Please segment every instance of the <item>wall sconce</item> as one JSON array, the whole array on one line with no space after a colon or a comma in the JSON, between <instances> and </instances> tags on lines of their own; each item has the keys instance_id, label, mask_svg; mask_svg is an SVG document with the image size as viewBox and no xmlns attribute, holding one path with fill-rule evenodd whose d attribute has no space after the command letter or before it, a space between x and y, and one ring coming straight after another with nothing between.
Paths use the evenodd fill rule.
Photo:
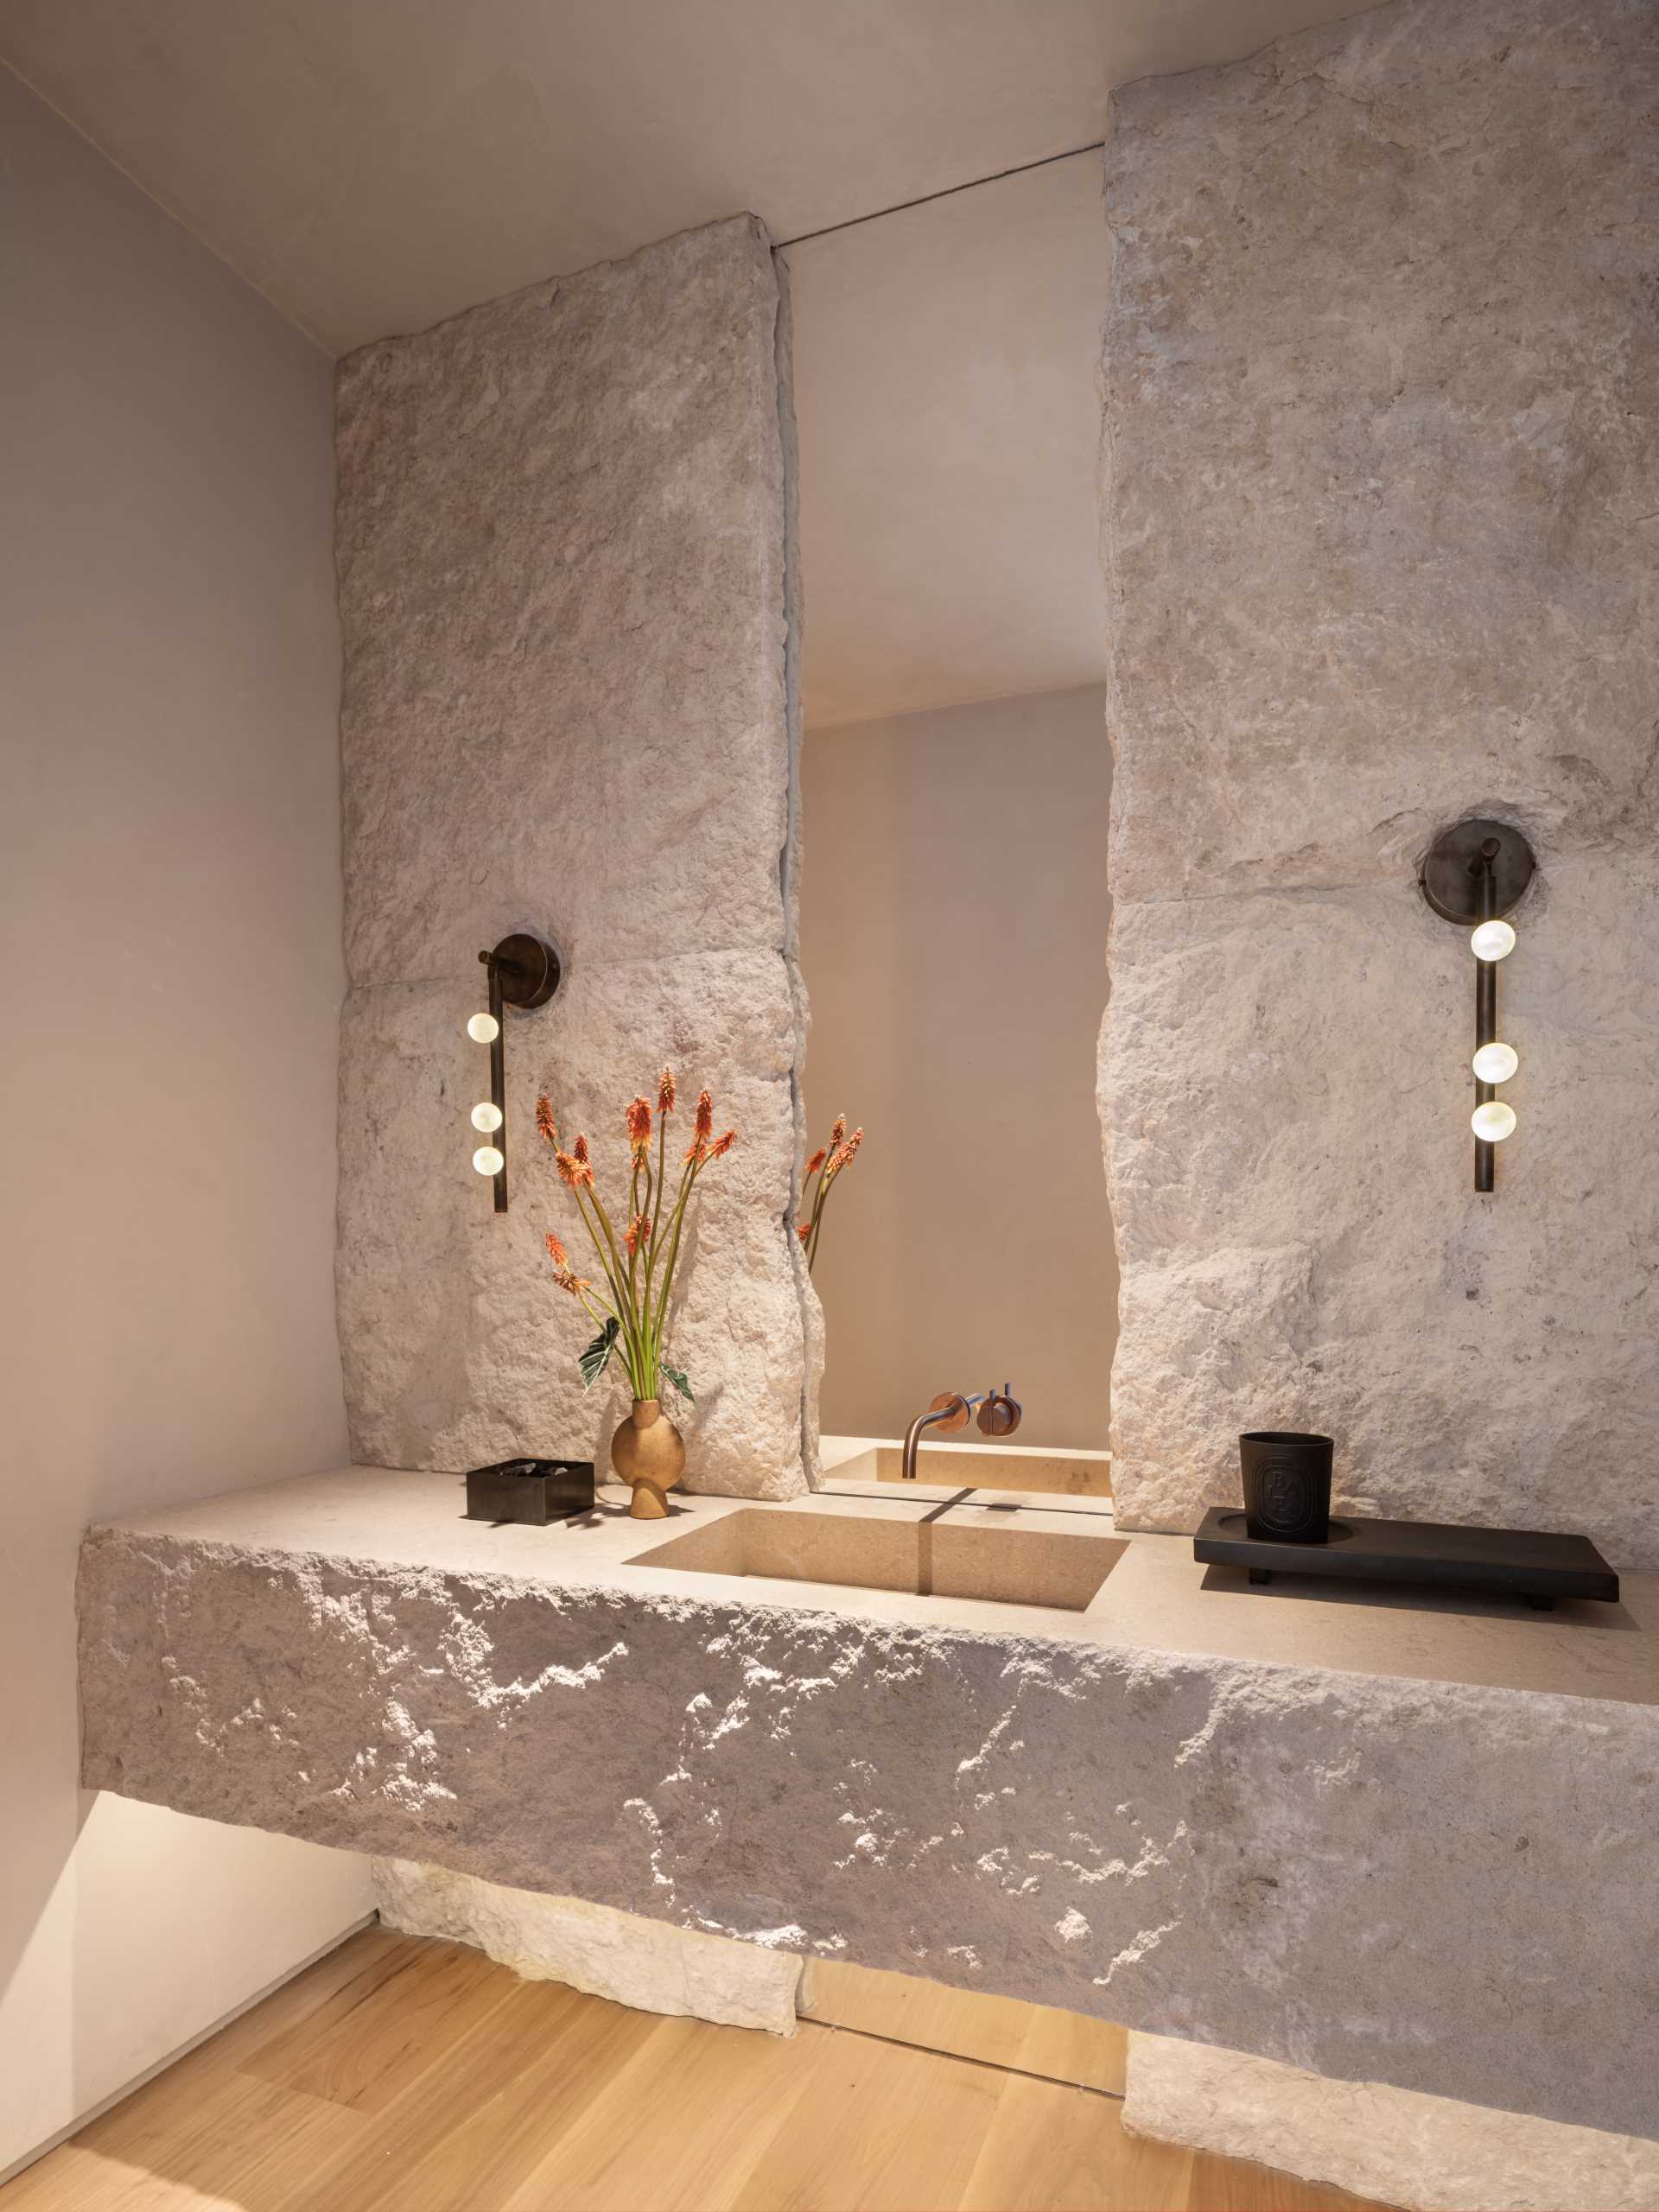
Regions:
<instances>
[{"instance_id":1,"label":"wall sconce","mask_svg":"<svg viewBox=\"0 0 1659 2212\"><path fill-rule=\"evenodd\" d=\"M560 961L552 946L534 935L519 931L504 938L493 950L478 954L488 975L488 1007L467 1019L467 1033L474 1042L489 1046L490 1098L472 1107L470 1122L484 1140L473 1153L473 1166L479 1173L493 1178L494 1211L506 1212L508 1202L505 1157L505 1006L529 1011L545 1004L558 988L562 975Z\"/></svg>"},{"instance_id":2,"label":"wall sconce","mask_svg":"<svg viewBox=\"0 0 1659 2212\"><path fill-rule=\"evenodd\" d=\"M1520 900L1535 872L1535 856L1524 836L1507 823L1476 817L1442 832L1427 856L1419 881L1427 901L1440 918L1470 930L1470 945L1476 962L1476 1047L1471 1062L1477 1100L1470 1122L1475 1137L1474 1186L1478 1193L1494 1191L1496 1146L1515 1131L1514 1109L1496 1096L1497 1086L1515 1076L1519 1056L1497 1036L1497 987L1498 964L1516 946L1516 931L1504 918Z\"/></svg>"}]
</instances>

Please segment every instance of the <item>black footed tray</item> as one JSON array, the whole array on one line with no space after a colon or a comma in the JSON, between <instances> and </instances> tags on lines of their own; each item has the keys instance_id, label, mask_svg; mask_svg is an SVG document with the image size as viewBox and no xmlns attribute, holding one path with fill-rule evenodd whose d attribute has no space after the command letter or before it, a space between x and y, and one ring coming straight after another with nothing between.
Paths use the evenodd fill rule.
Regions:
<instances>
[{"instance_id":1,"label":"black footed tray","mask_svg":"<svg viewBox=\"0 0 1659 2212\"><path fill-rule=\"evenodd\" d=\"M1620 1592L1618 1577L1590 1540L1582 1535L1332 1516L1325 1543L1304 1544L1251 1538L1240 1510L1212 1506L1194 1537L1194 1557L1200 1562L1245 1567L1252 1583L1268 1584L1274 1573L1330 1576L1360 1580L1480 1589L1492 1593L1524 1598L1541 1610L1564 1597L1616 1602Z\"/></svg>"}]
</instances>

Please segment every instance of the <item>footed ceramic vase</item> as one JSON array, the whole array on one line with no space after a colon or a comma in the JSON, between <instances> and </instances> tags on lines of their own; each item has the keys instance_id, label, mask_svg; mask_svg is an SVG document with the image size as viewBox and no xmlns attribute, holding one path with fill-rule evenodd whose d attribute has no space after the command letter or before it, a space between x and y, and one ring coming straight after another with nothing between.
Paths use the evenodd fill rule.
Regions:
<instances>
[{"instance_id":1,"label":"footed ceramic vase","mask_svg":"<svg viewBox=\"0 0 1659 2212\"><path fill-rule=\"evenodd\" d=\"M685 1444L677 1427L662 1414L658 1400L635 1400L630 1415L615 1429L611 1444L612 1462L618 1477L632 1487L630 1516L642 1519L666 1517L669 1510L665 1493L677 1484L685 1463Z\"/></svg>"}]
</instances>

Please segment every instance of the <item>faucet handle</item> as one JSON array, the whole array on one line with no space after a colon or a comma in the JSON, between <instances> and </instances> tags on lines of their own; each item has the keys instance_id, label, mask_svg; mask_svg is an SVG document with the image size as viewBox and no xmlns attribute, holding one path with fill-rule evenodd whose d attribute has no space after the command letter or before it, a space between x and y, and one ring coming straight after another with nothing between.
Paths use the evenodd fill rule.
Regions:
<instances>
[{"instance_id":1,"label":"faucet handle","mask_svg":"<svg viewBox=\"0 0 1659 2212\"><path fill-rule=\"evenodd\" d=\"M966 1426L969 1417L969 1403L957 1392L945 1392L936 1396L930 1406L929 1413L943 1417L928 1424L943 1434L954 1433Z\"/></svg>"},{"instance_id":2,"label":"faucet handle","mask_svg":"<svg viewBox=\"0 0 1659 2212\"><path fill-rule=\"evenodd\" d=\"M1007 1385L1001 1394L993 1390L987 1394L977 1414L977 1427L987 1436L1001 1437L1010 1434L1020 1427L1023 1409L1010 1394Z\"/></svg>"}]
</instances>

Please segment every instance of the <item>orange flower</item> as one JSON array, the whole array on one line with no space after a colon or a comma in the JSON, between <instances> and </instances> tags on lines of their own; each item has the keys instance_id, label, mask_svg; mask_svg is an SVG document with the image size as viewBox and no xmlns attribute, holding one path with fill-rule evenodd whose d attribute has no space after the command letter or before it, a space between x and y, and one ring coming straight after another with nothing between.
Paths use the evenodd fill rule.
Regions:
<instances>
[{"instance_id":1,"label":"orange flower","mask_svg":"<svg viewBox=\"0 0 1659 2212\"><path fill-rule=\"evenodd\" d=\"M566 1251L558 1237L551 1232L547 1232L545 1240L549 1254L554 1263L555 1279L559 1287L578 1298L592 1286L588 1281L576 1275L569 1266Z\"/></svg>"},{"instance_id":2,"label":"orange flower","mask_svg":"<svg viewBox=\"0 0 1659 2212\"><path fill-rule=\"evenodd\" d=\"M625 1241L631 1259L650 1236L652 1224L650 1217L642 1212L636 1216L626 1231Z\"/></svg>"},{"instance_id":3,"label":"orange flower","mask_svg":"<svg viewBox=\"0 0 1659 2212\"><path fill-rule=\"evenodd\" d=\"M659 1080L658 1111L666 1116L674 1109L676 1099L675 1078L671 1070L664 1066Z\"/></svg>"},{"instance_id":4,"label":"orange flower","mask_svg":"<svg viewBox=\"0 0 1659 2212\"><path fill-rule=\"evenodd\" d=\"M736 1135L734 1128L729 1128L713 1145L709 1153L710 1159L720 1159L731 1150L735 1141Z\"/></svg>"},{"instance_id":5,"label":"orange flower","mask_svg":"<svg viewBox=\"0 0 1659 2212\"><path fill-rule=\"evenodd\" d=\"M648 1101L642 1096L636 1097L626 1109L626 1120L631 1150L636 1160L643 1158L649 1147L652 1130L652 1109Z\"/></svg>"},{"instance_id":6,"label":"orange flower","mask_svg":"<svg viewBox=\"0 0 1659 2212\"><path fill-rule=\"evenodd\" d=\"M572 1151L575 1160L584 1167L589 1166L589 1154L588 1141L584 1135L579 1134L573 1141ZM588 1179L591 1182L591 1173Z\"/></svg>"},{"instance_id":7,"label":"orange flower","mask_svg":"<svg viewBox=\"0 0 1659 2212\"><path fill-rule=\"evenodd\" d=\"M556 1153L556 1165L561 1178L568 1186L575 1189L583 1185L591 1186L594 1179L591 1165L577 1154L560 1150ZM581 1145L582 1140L577 1139L577 1145Z\"/></svg>"},{"instance_id":8,"label":"orange flower","mask_svg":"<svg viewBox=\"0 0 1659 2212\"><path fill-rule=\"evenodd\" d=\"M696 1105L693 1140L683 1156L687 1163L701 1166L708 1157L712 1132L712 1094L706 1087L699 1094Z\"/></svg>"},{"instance_id":9,"label":"orange flower","mask_svg":"<svg viewBox=\"0 0 1659 2212\"><path fill-rule=\"evenodd\" d=\"M811 1234L811 1224L810 1221L798 1224L798 1236L804 1244L809 1241Z\"/></svg>"},{"instance_id":10,"label":"orange flower","mask_svg":"<svg viewBox=\"0 0 1659 2212\"><path fill-rule=\"evenodd\" d=\"M828 1176L832 1179L850 1166L862 1142L864 1133L861 1126L840 1147L830 1160Z\"/></svg>"},{"instance_id":11,"label":"orange flower","mask_svg":"<svg viewBox=\"0 0 1659 2212\"><path fill-rule=\"evenodd\" d=\"M820 1147L806 1162L804 1173L806 1177L813 1176L823 1166L827 1154L827 1147Z\"/></svg>"},{"instance_id":12,"label":"orange flower","mask_svg":"<svg viewBox=\"0 0 1659 2212\"><path fill-rule=\"evenodd\" d=\"M843 1113L836 1117L832 1128L829 1148L832 1153L839 1150L845 1140L847 1132L846 1118Z\"/></svg>"},{"instance_id":13,"label":"orange flower","mask_svg":"<svg viewBox=\"0 0 1659 2212\"><path fill-rule=\"evenodd\" d=\"M538 1096L535 1112L536 1127L545 1141L556 1147L558 1140L557 1132L549 1097L544 1094Z\"/></svg>"}]
</instances>

